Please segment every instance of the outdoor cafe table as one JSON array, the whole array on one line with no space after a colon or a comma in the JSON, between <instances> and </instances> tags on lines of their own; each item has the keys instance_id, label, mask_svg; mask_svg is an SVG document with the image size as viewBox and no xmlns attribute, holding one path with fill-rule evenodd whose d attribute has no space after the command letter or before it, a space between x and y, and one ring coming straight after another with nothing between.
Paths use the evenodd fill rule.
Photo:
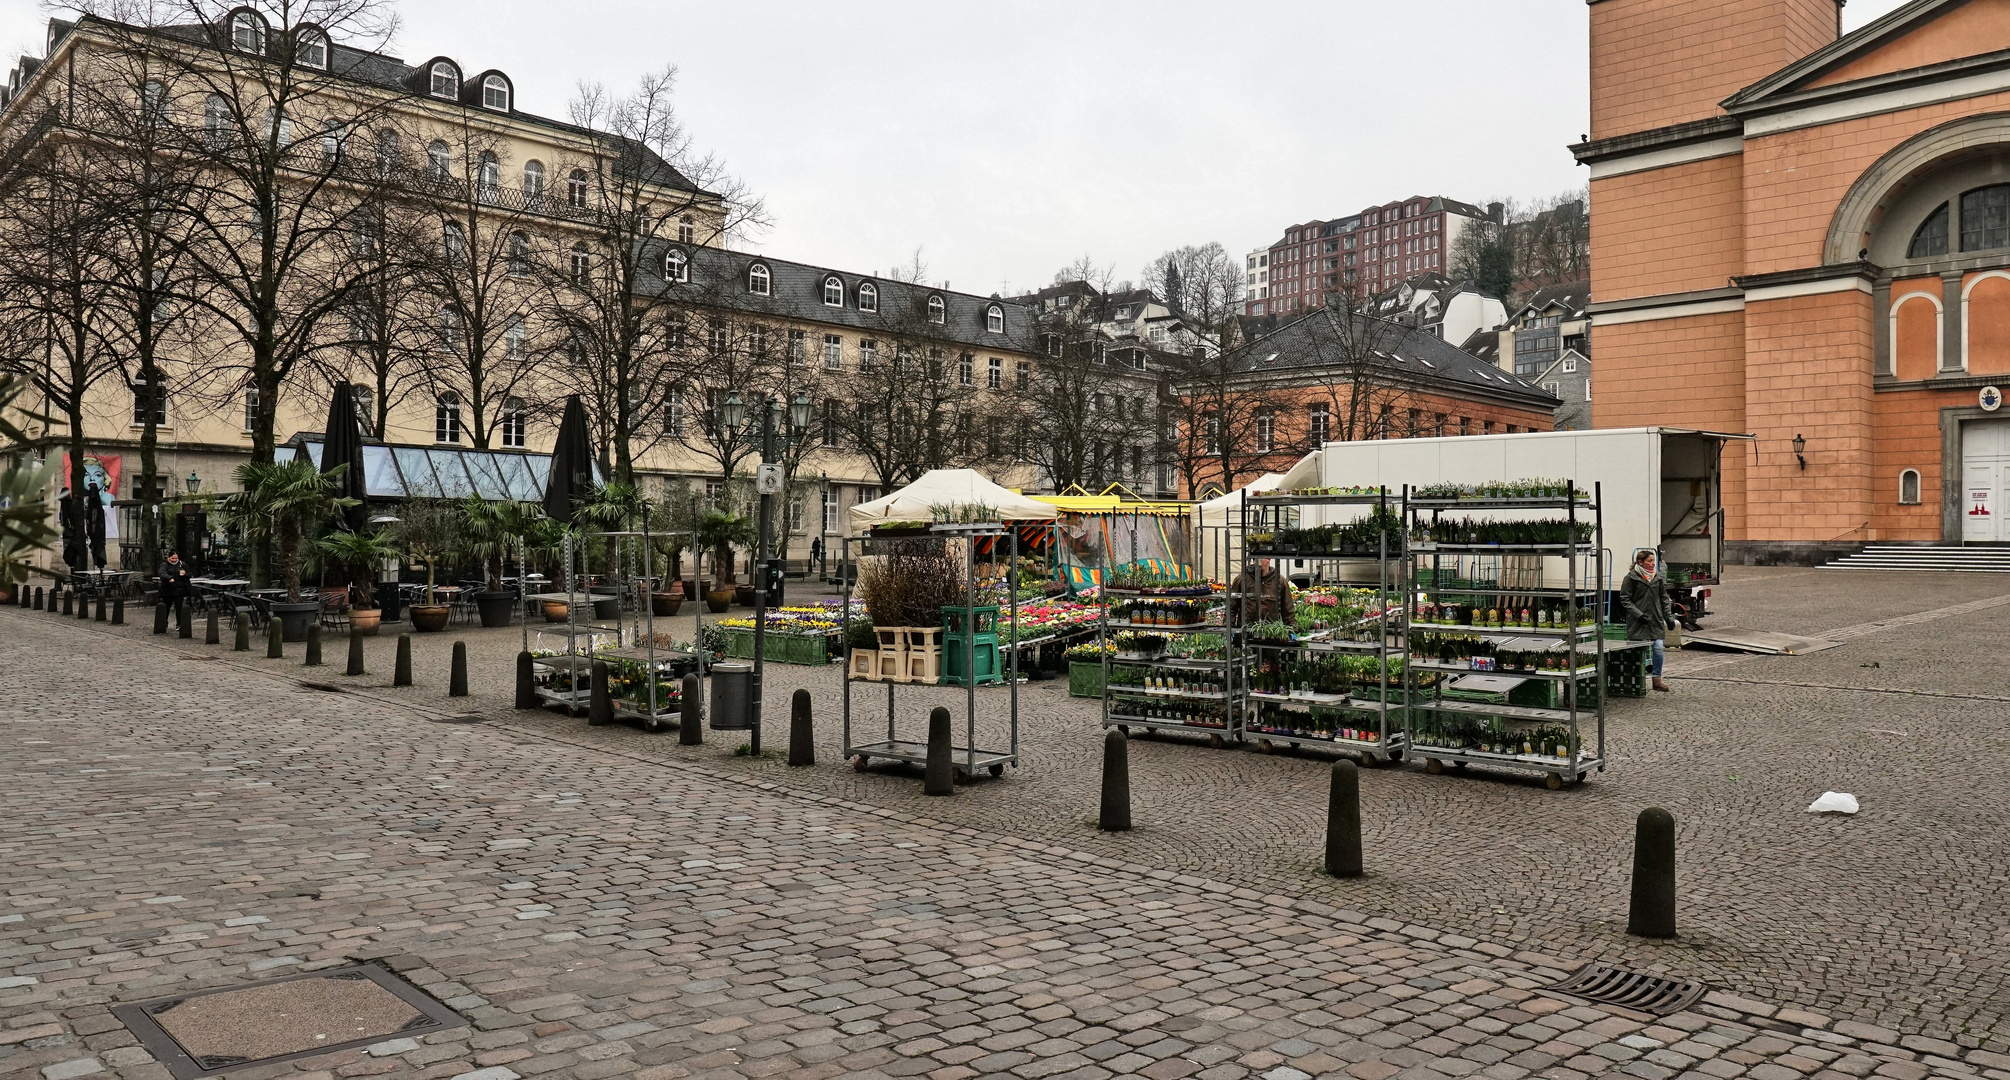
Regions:
<instances>
[{"instance_id":1,"label":"outdoor cafe table","mask_svg":"<svg viewBox=\"0 0 2010 1080\"><path fill-rule=\"evenodd\" d=\"M250 586L249 580L243 579L198 577L190 579L190 584L199 588L212 591L228 591Z\"/></svg>"}]
</instances>

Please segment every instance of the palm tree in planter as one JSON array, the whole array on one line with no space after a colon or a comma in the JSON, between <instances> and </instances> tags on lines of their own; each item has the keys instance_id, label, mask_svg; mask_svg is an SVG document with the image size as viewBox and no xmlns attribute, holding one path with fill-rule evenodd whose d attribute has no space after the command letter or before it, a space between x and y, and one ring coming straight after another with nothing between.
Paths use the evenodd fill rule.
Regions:
<instances>
[{"instance_id":1,"label":"palm tree in planter","mask_svg":"<svg viewBox=\"0 0 2010 1080\"><path fill-rule=\"evenodd\" d=\"M734 546L750 546L755 540L753 523L747 517L734 515L720 510L711 510L698 520L693 537L694 546L700 549L709 549L713 552L715 577L712 588L706 594L708 609L714 613L727 611L735 592Z\"/></svg>"},{"instance_id":2,"label":"palm tree in planter","mask_svg":"<svg viewBox=\"0 0 2010 1080\"><path fill-rule=\"evenodd\" d=\"M347 568L351 578L351 626L368 636L375 636L379 629L382 613L375 596L375 577L378 566L387 560L401 557L402 551L390 536L375 530L337 530L320 540L316 546L323 556Z\"/></svg>"},{"instance_id":3,"label":"palm tree in planter","mask_svg":"<svg viewBox=\"0 0 2010 1080\"><path fill-rule=\"evenodd\" d=\"M449 605L438 603L436 591L436 570L440 561L451 556L460 543L460 505L450 500L428 499L409 499L402 506L396 533L397 540L412 560L424 563L427 572L425 602L409 606L408 612L415 628L423 632L437 632L445 628L450 612Z\"/></svg>"},{"instance_id":4,"label":"palm tree in planter","mask_svg":"<svg viewBox=\"0 0 2010 1080\"><path fill-rule=\"evenodd\" d=\"M301 578L304 550L312 531L358 500L340 495L340 476L347 466L340 466L323 473L308 459L283 462L246 462L234 473L240 489L222 498L221 505L226 517L240 525L250 539L269 538L276 541L287 601L271 605L271 613L280 619L285 641L302 641L320 613L320 602L302 603Z\"/></svg>"},{"instance_id":5,"label":"palm tree in planter","mask_svg":"<svg viewBox=\"0 0 2010 1080\"><path fill-rule=\"evenodd\" d=\"M653 612L658 617L676 616L687 594L682 579L683 557L692 544L687 521L682 520L673 496L672 506L650 506L646 519L653 555L662 561L656 565L664 585L651 595Z\"/></svg>"},{"instance_id":6,"label":"palm tree in planter","mask_svg":"<svg viewBox=\"0 0 2010 1080\"><path fill-rule=\"evenodd\" d=\"M483 627L507 626L517 595L502 588L502 573L506 560L516 554L518 543L534 531L543 511L536 504L506 500L490 502L477 496L469 496L461 508L462 546L466 554L480 563L487 590L475 596Z\"/></svg>"}]
</instances>

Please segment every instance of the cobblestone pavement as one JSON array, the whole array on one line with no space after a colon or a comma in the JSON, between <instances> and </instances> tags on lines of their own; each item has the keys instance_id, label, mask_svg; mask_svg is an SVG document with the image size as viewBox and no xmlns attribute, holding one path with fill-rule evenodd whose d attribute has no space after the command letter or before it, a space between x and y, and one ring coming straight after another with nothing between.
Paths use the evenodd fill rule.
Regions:
<instances>
[{"instance_id":1,"label":"cobblestone pavement","mask_svg":"<svg viewBox=\"0 0 2010 1080\"><path fill-rule=\"evenodd\" d=\"M2000 896L2010 849L1999 827L2009 803L1996 767L2009 750L1997 700L2010 696L2000 672L2002 609L1934 618L1808 657L1738 659L1678 681L1678 694L1616 705L1611 730L1613 770L1561 794L1506 777L1429 777L1413 767L1366 773L1362 786L1371 877L1342 884L1315 873L1327 770L1324 760L1205 749L1185 739L1132 744L1139 831L1116 838L1093 830L1097 763L1095 702L1068 699L1055 682L1022 687L1025 768L943 800L921 799L916 774L882 768L860 775L839 764L836 671L770 666L770 748L781 747L789 691L807 685L817 697L820 767L803 771L729 755L733 741L692 748L626 728L594 729L558 714L510 714L507 672L517 632L466 632L477 672L475 698L453 703L441 694L446 636L418 639L421 687L396 694L447 714L485 713L514 733L665 765L676 764L879 809L905 820L926 816L1033 844L1436 928L1494 946L1680 973L1746 996L1996 1053L2010 1052L2010 995L1998 973L2010 968L2010 910ZM1804 633L1825 609L1829 627L1936 610L2010 589L2010 580L1949 584L1948 576L1800 572L1735 577L1719 605L1725 624L1757 626L1750 613L1791 605ZM1670 807L1681 825L1682 939L1662 945L1622 934L1633 814L1650 803ZM961 710L960 691L902 689L901 726L916 732L929 704ZM1827 788L1857 793L1866 812L1848 819L1806 815L1804 806ZM1002 738L1003 691L981 692L980 743ZM884 719L883 690L874 687L858 704ZM372 667L388 670L388 639L372 643ZM298 675L297 659L247 663ZM217 650L169 640L169 648L213 655ZM370 688L389 681L376 674L354 682Z\"/></svg>"}]
</instances>

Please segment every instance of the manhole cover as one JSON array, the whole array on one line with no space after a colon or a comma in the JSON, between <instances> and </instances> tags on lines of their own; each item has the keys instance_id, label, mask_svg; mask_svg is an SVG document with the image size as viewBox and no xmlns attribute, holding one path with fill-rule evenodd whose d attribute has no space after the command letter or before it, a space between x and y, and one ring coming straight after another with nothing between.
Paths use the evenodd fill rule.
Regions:
<instances>
[{"instance_id":1,"label":"manhole cover","mask_svg":"<svg viewBox=\"0 0 2010 1080\"><path fill-rule=\"evenodd\" d=\"M1693 1005L1708 989L1700 982L1627 971L1600 964L1587 964L1572 975L1549 988L1578 997L1662 1016L1670 1015Z\"/></svg>"},{"instance_id":2,"label":"manhole cover","mask_svg":"<svg viewBox=\"0 0 2010 1080\"><path fill-rule=\"evenodd\" d=\"M454 1011L380 966L368 964L117 1006L111 1011L178 1080L209 1076L225 1071L279 1062L463 1025L465 1021Z\"/></svg>"}]
</instances>

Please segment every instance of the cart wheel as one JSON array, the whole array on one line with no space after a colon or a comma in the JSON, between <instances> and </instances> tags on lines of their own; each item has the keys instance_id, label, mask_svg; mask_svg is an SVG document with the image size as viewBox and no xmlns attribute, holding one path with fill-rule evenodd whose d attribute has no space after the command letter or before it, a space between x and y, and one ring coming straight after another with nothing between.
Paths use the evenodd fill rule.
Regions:
<instances>
[{"instance_id":1,"label":"cart wheel","mask_svg":"<svg viewBox=\"0 0 2010 1080\"><path fill-rule=\"evenodd\" d=\"M853 767L856 772L862 773L867 770L869 759L866 755L860 754L853 761Z\"/></svg>"},{"instance_id":2,"label":"cart wheel","mask_svg":"<svg viewBox=\"0 0 2010 1080\"><path fill-rule=\"evenodd\" d=\"M1211 733L1208 737L1210 748L1219 749L1223 747L1224 741L1220 735Z\"/></svg>"},{"instance_id":3,"label":"cart wheel","mask_svg":"<svg viewBox=\"0 0 2010 1080\"><path fill-rule=\"evenodd\" d=\"M1118 724L1115 728L1127 738L1131 737L1131 731L1127 725Z\"/></svg>"},{"instance_id":4,"label":"cart wheel","mask_svg":"<svg viewBox=\"0 0 2010 1080\"><path fill-rule=\"evenodd\" d=\"M1444 769L1443 762L1435 758L1428 758L1426 761L1426 770L1429 775L1439 775L1443 773Z\"/></svg>"},{"instance_id":5,"label":"cart wheel","mask_svg":"<svg viewBox=\"0 0 2010 1080\"><path fill-rule=\"evenodd\" d=\"M1552 791L1560 790L1564 785L1563 778L1558 774L1550 773L1545 776L1545 786Z\"/></svg>"},{"instance_id":6,"label":"cart wheel","mask_svg":"<svg viewBox=\"0 0 2010 1080\"><path fill-rule=\"evenodd\" d=\"M1272 743L1269 739L1259 739L1257 743L1257 748L1261 754L1269 755L1274 753L1275 749Z\"/></svg>"},{"instance_id":7,"label":"cart wheel","mask_svg":"<svg viewBox=\"0 0 2010 1080\"><path fill-rule=\"evenodd\" d=\"M1360 768L1365 769L1373 769L1377 768L1381 765L1381 761L1373 753L1363 752L1357 756L1357 762Z\"/></svg>"},{"instance_id":8,"label":"cart wheel","mask_svg":"<svg viewBox=\"0 0 2010 1080\"><path fill-rule=\"evenodd\" d=\"M989 766L990 775L995 778L1002 776L1005 767L1004 763L995 763Z\"/></svg>"},{"instance_id":9,"label":"cart wheel","mask_svg":"<svg viewBox=\"0 0 2010 1080\"><path fill-rule=\"evenodd\" d=\"M1404 752L1402 749L1396 749L1389 752L1388 761L1398 763L1403 762Z\"/></svg>"},{"instance_id":10,"label":"cart wheel","mask_svg":"<svg viewBox=\"0 0 2010 1080\"><path fill-rule=\"evenodd\" d=\"M1463 771L1467 768L1467 763L1463 761L1453 761L1453 766L1456 770Z\"/></svg>"},{"instance_id":11,"label":"cart wheel","mask_svg":"<svg viewBox=\"0 0 2010 1080\"><path fill-rule=\"evenodd\" d=\"M970 778L963 768L958 767L953 770L953 783L960 785L966 785L970 782Z\"/></svg>"}]
</instances>

